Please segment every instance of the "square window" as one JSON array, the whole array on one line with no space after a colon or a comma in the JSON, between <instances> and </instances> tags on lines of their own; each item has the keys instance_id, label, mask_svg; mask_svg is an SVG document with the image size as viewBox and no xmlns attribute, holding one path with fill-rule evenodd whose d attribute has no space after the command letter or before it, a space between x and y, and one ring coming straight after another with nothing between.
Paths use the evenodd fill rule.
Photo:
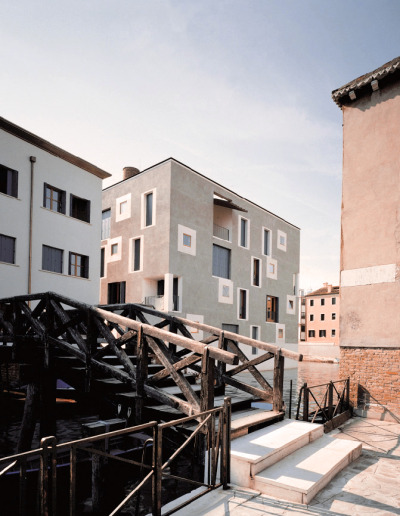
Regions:
<instances>
[{"instance_id":1,"label":"square window","mask_svg":"<svg viewBox=\"0 0 400 516\"><path fill-rule=\"evenodd\" d=\"M308 337L310 338L314 338L315 336L315 330L309 330L308 333Z\"/></svg>"},{"instance_id":2,"label":"square window","mask_svg":"<svg viewBox=\"0 0 400 516\"><path fill-rule=\"evenodd\" d=\"M274 274L275 274L275 264L271 263L268 264L268 269L269 273Z\"/></svg>"},{"instance_id":3,"label":"square window","mask_svg":"<svg viewBox=\"0 0 400 516\"><path fill-rule=\"evenodd\" d=\"M184 233L183 236L183 245L187 247L191 247L191 235Z\"/></svg>"},{"instance_id":4,"label":"square window","mask_svg":"<svg viewBox=\"0 0 400 516\"><path fill-rule=\"evenodd\" d=\"M0 192L7 195L18 198L18 171L10 169L0 164Z\"/></svg>"},{"instance_id":5,"label":"square window","mask_svg":"<svg viewBox=\"0 0 400 516\"><path fill-rule=\"evenodd\" d=\"M42 269L52 272L61 273L63 272L63 250L44 245L42 247Z\"/></svg>"},{"instance_id":6,"label":"square window","mask_svg":"<svg viewBox=\"0 0 400 516\"><path fill-rule=\"evenodd\" d=\"M319 330L319 337L321 338L325 338L326 336L326 330Z\"/></svg>"},{"instance_id":7,"label":"square window","mask_svg":"<svg viewBox=\"0 0 400 516\"><path fill-rule=\"evenodd\" d=\"M77 254L79 253L69 252L69 275L77 277L89 278L89 258L88 256Z\"/></svg>"},{"instance_id":8,"label":"square window","mask_svg":"<svg viewBox=\"0 0 400 516\"><path fill-rule=\"evenodd\" d=\"M64 214L66 213L66 192L50 185L44 182L44 193L43 206L49 210Z\"/></svg>"},{"instance_id":9,"label":"square window","mask_svg":"<svg viewBox=\"0 0 400 516\"><path fill-rule=\"evenodd\" d=\"M118 244L116 243L111 245L111 255L114 255L118 253Z\"/></svg>"},{"instance_id":10,"label":"square window","mask_svg":"<svg viewBox=\"0 0 400 516\"><path fill-rule=\"evenodd\" d=\"M0 234L0 262L10 263L11 264L15 264L15 248L16 238L12 237L6 235Z\"/></svg>"},{"instance_id":11,"label":"square window","mask_svg":"<svg viewBox=\"0 0 400 516\"><path fill-rule=\"evenodd\" d=\"M222 288L222 296L225 297L229 297L230 293L230 289L228 285L223 285Z\"/></svg>"},{"instance_id":12,"label":"square window","mask_svg":"<svg viewBox=\"0 0 400 516\"><path fill-rule=\"evenodd\" d=\"M86 199L78 197L72 194L70 196L70 216L85 222L90 222L90 201Z\"/></svg>"}]
</instances>

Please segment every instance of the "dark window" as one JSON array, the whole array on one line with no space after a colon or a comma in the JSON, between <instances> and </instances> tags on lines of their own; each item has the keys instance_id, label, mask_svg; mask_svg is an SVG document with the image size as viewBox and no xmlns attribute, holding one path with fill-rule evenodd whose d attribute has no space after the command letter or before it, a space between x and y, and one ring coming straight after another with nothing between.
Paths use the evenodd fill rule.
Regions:
<instances>
[{"instance_id":1,"label":"dark window","mask_svg":"<svg viewBox=\"0 0 400 516\"><path fill-rule=\"evenodd\" d=\"M87 278L89 277L89 256L81 255L70 251L69 256L69 275L78 277Z\"/></svg>"},{"instance_id":2,"label":"dark window","mask_svg":"<svg viewBox=\"0 0 400 516\"><path fill-rule=\"evenodd\" d=\"M321 301L321 306L324 306L325 304L325 299L322 298Z\"/></svg>"},{"instance_id":3,"label":"dark window","mask_svg":"<svg viewBox=\"0 0 400 516\"><path fill-rule=\"evenodd\" d=\"M246 319L247 317L247 294L246 290L239 289L239 319Z\"/></svg>"},{"instance_id":4,"label":"dark window","mask_svg":"<svg viewBox=\"0 0 400 516\"><path fill-rule=\"evenodd\" d=\"M256 258L254 258L253 261L253 286L260 286L260 260Z\"/></svg>"},{"instance_id":5,"label":"dark window","mask_svg":"<svg viewBox=\"0 0 400 516\"><path fill-rule=\"evenodd\" d=\"M116 243L117 244L112 244L111 247L111 255L114 255L118 253L118 244Z\"/></svg>"},{"instance_id":6,"label":"dark window","mask_svg":"<svg viewBox=\"0 0 400 516\"><path fill-rule=\"evenodd\" d=\"M180 278L177 277L173 278L173 311L178 311L179 309L179 295L178 297L179 289L179 279Z\"/></svg>"},{"instance_id":7,"label":"dark window","mask_svg":"<svg viewBox=\"0 0 400 516\"><path fill-rule=\"evenodd\" d=\"M264 255L270 255L270 231L266 229L264 229L264 233L263 252Z\"/></svg>"},{"instance_id":8,"label":"dark window","mask_svg":"<svg viewBox=\"0 0 400 516\"><path fill-rule=\"evenodd\" d=\"M313 321L314 320L314 316L312 313L310 316L310 321Z\"/></svg>"},{"instance_id":9,"label":"dark window","mask_svg":"<svg viewBox=\"0 0 400 516\"><path fill-rule=\"evenodd\" d=\"M235 324L222 323L222 330L238 334L239 332L239 326Z\"/></svg>"},{"instance_id":10,"label":"dark window","mask_svg":"<svg viewBox=\"0 0 400 516\"><path fill-rule=\"evenodd\" d=\"M332 305L335 305L336 303L336 298L332 298Z\"/></svg>"},{"instance_id":11,"label":"dark window","mask_svg":"<svg viewBox=\"0 0 400 516\"><path fill-rule=\"evenodd\" d=\"M90 223L90 202L89 200L77 197L71 194L70 197L70 216L75 218Z\"/></svg>"},{"instance_id":12,"label":"dark window","mask_svg":"<svg viewBox=\"0 0 400 516\"><path fill-rule=\"evenodd\" d=\"M18 197L18 171L10 169L0 164L0 192L14 197Z\"/></svg>"},{"instance_id":13,"label":"dark window","mask_svg":"<svg viewBox=\"0 0 400 516\"><path fill-rule=\"evenodd\" d=\"M66 212L66 192L50 185L44 182L44 192L43 205L44 207L53 211L65 214Z\"/></svg>"},{"instance_id":14,"label":"dark window","mask_svg":"<svg viewBox=\"0 0 400 516\"><path fill-rule=\"evenodd\" d=\"M278 298L276 297L267 295L266 300L266 321L269 322L278 322Z\"/></svg>"},{"instance_id":15,"label":"dark window","mask_svg":"<svg viewBox=\"0 0 400 516\"><path fill-rule=\"evenodd\" d=\"M58 273L63 273L63 250L44 245L42 247L42 269L45 270Z\"/></svg>"},{"instance_id":16,"label":"dark window","mask_svg":"<svg viewBox=\"0 0 400 516\"><path fill-rule=\"evenodd\" d=\"M251 329L251 338L255 340L258 340L259 338L259 328L256 326L252 326ZM252 346L252 355L257 355L257 347Z\"/></svg>"},{"instance_id":17,"label":"dark window","mask_svg":"<svg viewBox=\"0 0 400 516\"><path fill-rule=\"evenodd\" d=\"M334 337L335 337L336 333L336 331L337 330L333 329L331 331L331 336Z\"/></svg>"},{"instance_id":18,"label":"dark window","mask_svg":"<svg viewBox=\"0 0 400 516\"><path fill-rule=\"evenodd\" d=\"M138 238L134 240L133 251L134 255L133 264L133 269L134 271L138 271L140 270L141 252L141 240L142 239Z\"/></svg>"},{"instance_id":19,"label":"dark window","mask_svg":"<svg viewBox=\"0 0 400 516\"><path fill-rule=\"evenodd\" d=\"M310 338L314 338L315 336L315 330L309 330L308 333L308 337Z\"/></svg>"},{"instance_id":20,"label":"dark window","mask_svg":"<svg viewBox=\"0 0 400 516\"><path fill-rule=\"evenodd\" d=\"M145 226L151 226L153 223L153 193L149 193L146 195L145 202Z\"/></svg>"},{"instance_id":21,"label":"dark window","mask_svg":"<svg viewBox=\"0 0 400 516\"><path fill-rule=\"evenodd\" d=\"M326 337L326 330L319 330L319 337Z\"/></svg>"},{"instance_id":22,"label":"dark window","mask_svg":"<svg viewBox=\"0 0 400 516\"><path fill-rule=\"evenodd\" d=\"M314 306L314 300L310 300L310 306Z\"/></svg>"},{"instance_id":23,"label":"dark window","mask_svg":"<svg viewBox=\"0 0 400 516\"><path fill-rule=\"evenodd\" d=\"M336 318L336 313L332 313L332 320L335 320Z\"/></svg>"},{"instance_id":24,"label":"dark window","mask_svg":"<svg viewBox=\"0 0 400 516\"><path fill-rule=\"evenodd\" d=\"M102 240L110 238L110 231L111 213L111 209L107 209L102 212L102 231L101 238Z\"/></svg>"},{"instance_id":25,"label":"dark window","mask_svg":"<svg viewBox=\"0 0 400 516\"><path fill-rule=\"evenodd\" d=\"M215 276L230 279L230 263L231 253L230 249L225 248L214 244L213 247L213 262L212 275Z\"/></svg>"},{"instance_id":26,"label":"dark window","mask_svg":"<svg viewBox=\"0 0 400 516\"><path fill-rule=\"evenodd\" d=\"M108 286L108 304L114 304L125 303L126 282L116 282L114 283L109 283Z\"/></svg>"},{"instance_id":27,"label":"dark window","mask_svg":"<svg viewBox=\"0 0 400 516\"><path fill-rule=\"evenodd\" d=\"M105 248L101 248L101 255L100 272L100 277L104 277L105 273Z\"/></svg>"},{"instance_id":28,"label":"dark window","mask_svg":"<svg viewBox=\"0 0 400 516\"><path fill-rule=\"evenodd\" d=\"M248 225L248 221L245 219L241 218L240 221L240 246L245 247L247 247L247 235L248 229L247 231Z\"/></svg>"},{"instance_id":29,"label":"dark window","mask_svg":"<svg viewBox=\"0 0 400 516\"><path fill-rule=\"evenodd\" d=\"M325 314L321 314L320 319L322 321L326 320L325 319Z\"/></svg>"},{"instance_id":30,"label":"dark window","mask_svg":"<svg viewBox=\"0 0 400 516\"><path fill-rule=\"evenodd\" d=\"M4 262L8 263L15 264L15 246L16 238L0 234L0 262Z\"/></svg>"}]
</instances>

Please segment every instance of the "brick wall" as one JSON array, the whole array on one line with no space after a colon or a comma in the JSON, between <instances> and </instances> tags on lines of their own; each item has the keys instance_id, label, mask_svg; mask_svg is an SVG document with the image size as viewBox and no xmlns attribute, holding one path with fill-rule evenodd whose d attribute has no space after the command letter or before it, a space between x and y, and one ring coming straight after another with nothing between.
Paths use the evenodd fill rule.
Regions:
<instances>
[{"instance_id":1,"label":"brick wall","mask_svg":"<svg viewBox=\"0 0 400 516\"><path fill-rule=\"evenodd\" d=\"M375 412L379 418L379 413L387 413L392 416L400 417L400 349L394 348L358 348L340 347L340 378L350 377L350 401L355 408Z\"/></svg>"}]
</instances>

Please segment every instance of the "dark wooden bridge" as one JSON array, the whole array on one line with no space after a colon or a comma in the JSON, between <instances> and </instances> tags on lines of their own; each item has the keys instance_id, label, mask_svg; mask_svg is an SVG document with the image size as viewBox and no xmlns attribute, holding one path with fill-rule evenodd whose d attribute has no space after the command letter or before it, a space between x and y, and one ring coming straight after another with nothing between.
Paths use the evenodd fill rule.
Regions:
<instances>
[{"instance_id":1,"label":"dark wooden bridge","mask_svg":"<svg viewBox=\"0 0 400 516\"><path fill-rule=\"evenodd\" d=\"M56 380L60 378L80 392L86 393L131 412L134 424L141 424L148 416L144 411L149 407L167 407L173 411L190 416L210 409L222 402L226 386L232 386L252 398L269 402L276 413L282 413L283 402L282 398L285 357L302 361L302 355L267 343L182 318L169 315L138 304L91 306L50 292L46 293L0 299L0 364L16 363L25 364L27 391L19 447L19 452L30 448L35 421L34 412L39 407L41 436L54 435L54 410L56 399ZM274 377L271 386L256 367L268 360L273 360ZM248 370L253 381L251 386L235 375ZM206 336L202 341L194 340L190 328L202 330ZM264 352L252 360L247 357L252 346Z\"/></svg>"}]
</instances>

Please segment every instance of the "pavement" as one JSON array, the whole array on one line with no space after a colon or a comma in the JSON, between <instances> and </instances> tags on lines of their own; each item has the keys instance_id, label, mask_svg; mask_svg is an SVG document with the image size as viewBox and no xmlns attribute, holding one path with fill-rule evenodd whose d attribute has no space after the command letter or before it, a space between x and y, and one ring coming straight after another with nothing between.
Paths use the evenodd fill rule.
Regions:
<instances>
[{"instance_id":1,"label":"pavement","mask_svg":"<svg viewBox=\"0 0 400 516\"><path fill-rule=\"evenodd\" d=\"M361 441L363 445L362 455L338 474L307 506L275 499L252 490L231 485L230 489L225 491L220 488L207 494L174 514L182 516L198 516L202 515L215 516L256 516L268 514L286 516L325 515L329 516L340 515L362 516L367 515L400 515L400 422L382 421L357 417L348 421L343 426L329 434L335 438ZM162 509L164 514L170 507L166 506Z\"/></svg>"}]
</instances>

